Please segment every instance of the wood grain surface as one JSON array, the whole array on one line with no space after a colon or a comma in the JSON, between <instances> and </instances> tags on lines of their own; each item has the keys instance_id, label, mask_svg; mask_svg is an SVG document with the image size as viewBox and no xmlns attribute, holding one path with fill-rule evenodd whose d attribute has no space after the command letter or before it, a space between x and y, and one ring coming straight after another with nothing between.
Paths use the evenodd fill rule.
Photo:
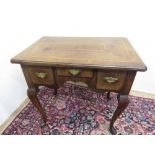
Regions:
<instances>
[{"instance_id":1,"label":"wood grain surface","mask_svg":"<svg viewBox=\"0 0 155 155\"><path fill-rule=\"evenodd\" d=\"M120 69L131 70L144 71L147 69L145 65L140 58L134 49L126 38L122 38L116 37L112 38L104 37L106 38L82 37L43 37L37 41L29 47L19 54L12 59L11 60L12 63L16 63L28 65L54 66L59 67L57 66L68 67L72 66L77 67L94 68L111 69Z\"/></svg>"}]
</instances>

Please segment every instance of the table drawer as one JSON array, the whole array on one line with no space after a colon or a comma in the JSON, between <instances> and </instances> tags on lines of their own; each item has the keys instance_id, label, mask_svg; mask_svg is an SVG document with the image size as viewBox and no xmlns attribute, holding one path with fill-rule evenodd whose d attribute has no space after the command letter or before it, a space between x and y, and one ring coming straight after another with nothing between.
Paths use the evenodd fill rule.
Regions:
<instances>
[{"instance_id":1,"label":"table drawer","mask_svg":"<svg viewBox=\"0 0 155 155\"><path fill-rule=\"evenodd\" d=\"M127 72L119 71L99 71L97 74L97 86L96 84L97 89L113 90L117 90L116 91L121 89L125 81L126 73Z\"/></svg>"},{"instance_id":2,"label":"table drawer","mask_svg":"<svg viewBox=\"0 0 155 155\"><path fill-rule=\"evenodd\" d=\"M67 68L69 69L59 68L57 70L56 68L56 73L58 76L62 76L75 77L79 77L92 78L93 76L93 70L81 69Z\"/></svg>"},{"instance_id":3,"label":"table drawer","mask_svg":"<svg viewBox=\"0 0 155 155\"><path fill-rule=\"evenodd\" d=\"M54 81L53 72L52 68L48 67L30 67L28 68L29 76L30 76L33 83L36 84L50 85L54 84Z\"/></svg>"}]
</instances>

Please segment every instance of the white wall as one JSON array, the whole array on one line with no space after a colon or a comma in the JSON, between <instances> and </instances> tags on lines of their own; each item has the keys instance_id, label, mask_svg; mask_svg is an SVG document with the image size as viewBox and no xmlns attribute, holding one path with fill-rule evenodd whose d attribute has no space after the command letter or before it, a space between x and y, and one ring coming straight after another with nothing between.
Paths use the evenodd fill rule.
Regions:
<instances>
[{"instance_id":1,"label":"white wall","mask_svg":"<svg viewBox=\"0 0 155 155\"><path fill-rule=\"evenodd\" d=\"M10 58L21 51L42 36L115 36L127 37L131 42L148 67L148 71L144 73L138 73L132 89L151 93L155 93L155 58L154 54L155 50L155 7L154 0L0 0L0 77L0 124L13 112L26 97L26 89L27 87L21 70L19 65L10 64Z\"/></svg>"}]
</instances>

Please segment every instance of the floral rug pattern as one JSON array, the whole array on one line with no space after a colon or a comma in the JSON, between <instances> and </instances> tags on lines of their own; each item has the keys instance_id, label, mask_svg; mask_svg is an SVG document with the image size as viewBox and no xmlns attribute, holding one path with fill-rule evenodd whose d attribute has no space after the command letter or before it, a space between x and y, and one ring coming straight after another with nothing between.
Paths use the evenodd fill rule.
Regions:
<instances>
[{"instance_id":1,"label":"floral rug pattern","mask_svg":"<svg viewBox=\"0 0 155 155\"><path fill-rule=\"evenodd\" d=\"M39 113L30 101L27 105L5 130L2 134L7 135L105 135L110 134L108 130L110 120L116 108L118 103L116 98L117 94L112 92L111 96L111 100L107 100L106 93L97 93L92 91L88 88L67 83L65 83L64 86L58 89L58 96L53 95L54 90L46 87L42 87L38 95L40 101L43 107L46 112L48 120L47 119L47 124L45 127L41 127L42 123L41 117ZM131 134L138 135L155 134L155 100L140 97L130 96L130 103L126 110L123 113L117 120L114 125L117 131L117 134L129 135Z\"/></svg>"}]
</instances>

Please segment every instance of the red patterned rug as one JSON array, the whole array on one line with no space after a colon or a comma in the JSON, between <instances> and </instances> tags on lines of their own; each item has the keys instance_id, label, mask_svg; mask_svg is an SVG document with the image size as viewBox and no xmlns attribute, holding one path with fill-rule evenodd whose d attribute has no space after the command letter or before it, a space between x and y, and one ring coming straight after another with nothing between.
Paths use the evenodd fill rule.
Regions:
<instances>
[{"instance_id":1,"label":"red patterned rug","mask_svg":"<svg viewBox=\"0 0 155 155\"><path fill-rule=\"evenodd\" d=\"M45 110L48 117L47 125L43 128L40 127L42 120L40 115L30 101L28 104L21 112L11 123L5 130L2 134L9 135L21 135L25 134L32 135L67 135L79 135L110 134L108 131L109 123L113 113L115 110L118 103L116 97L117 94L112 93L112 98L108 101L105 94L101 93L97 93L87 88L80 86L70 84L66 83L63 87L59 88L57 97L52 94L54 90L43 87L39 93L38 97ZM140 97L130 96L130 103L128 107L115 123L114 126L117 130L117 134L133 134L138 135L155 134L155 100Z\"/></svg>"}]
</instances>

